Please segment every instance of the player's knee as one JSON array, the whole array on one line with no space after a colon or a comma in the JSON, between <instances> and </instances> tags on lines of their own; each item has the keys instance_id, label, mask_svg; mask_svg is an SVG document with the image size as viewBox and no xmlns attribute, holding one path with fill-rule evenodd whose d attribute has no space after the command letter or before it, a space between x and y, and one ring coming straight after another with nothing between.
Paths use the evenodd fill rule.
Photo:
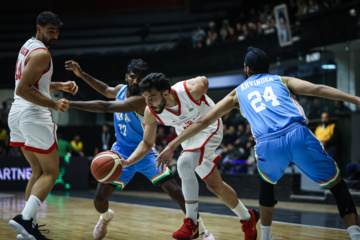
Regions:
<instances>
[{"instance_id":1,"label":"player's knee","mask_svg":"<svg viewBox=\"0 0 360 240\"><path fill-rule=\"evenodd\" d=\"M275 200L274 187L274 185L267 182L260 177L259 178L259 204L266 207L273 207L277 202L277 200Z\"/></svg>"},{"instance_id":2,"label":"player's knee","mask_svg":"<svg viewBox=\"0 0 360 240\"><path fill-rule=\"evenodd\" d=\"M337 203L338 208L340 216L343 218L344 216L348 214L355 213L357 214L356 207L351 195L343 179L340 179L336 185L332 185L330 189Z\"/></svg>"},{"instance_id":3,"label":"player's knee","mask_svg":"<svg viewBox=\"0 0 360 240\"><path fill-rule=\"evenodd\" d=\"M195 162L192 158L185 156L183 156L179 158L177 166L178 167L178 171L180 178L184 179L188 179L194 177L195 175L195 169L196 167L194 162Z\"/></svg>"}]
</instances>

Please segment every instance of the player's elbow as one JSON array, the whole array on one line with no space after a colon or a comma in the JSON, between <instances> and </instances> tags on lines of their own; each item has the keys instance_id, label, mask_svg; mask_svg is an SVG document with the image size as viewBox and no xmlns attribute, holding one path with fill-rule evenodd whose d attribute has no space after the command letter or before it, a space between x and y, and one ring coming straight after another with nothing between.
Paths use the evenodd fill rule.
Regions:
<instances>
[{"instance_id":1,"label":"player's elbow","mask_svg":"<svg viewBox=\"0 0 360 240\"><path fill-rule=\"evenodd\" d=\"M26 87L21 85L18 85L16 89L16 95L19 96L23 98L25 93L27 92L26 89Z\"/></svg>"}]
</instances>

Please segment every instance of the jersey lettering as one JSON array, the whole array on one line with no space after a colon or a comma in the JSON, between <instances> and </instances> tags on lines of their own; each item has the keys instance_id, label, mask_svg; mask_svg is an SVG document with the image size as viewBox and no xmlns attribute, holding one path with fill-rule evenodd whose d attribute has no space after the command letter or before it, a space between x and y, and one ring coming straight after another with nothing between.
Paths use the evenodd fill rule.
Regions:
<instances>
[{"instance_id":1,"label":"jersey lettering","mask_svg":"<svg viewBox=\"0 0 360 240\"><path fill-rule=\"evenodd\" d=\"M19 60L17 60L15 72L15 81L19 80L21 77L21 68L22 62L20 61L19 63Z\"/></svg>"}]
</instances>

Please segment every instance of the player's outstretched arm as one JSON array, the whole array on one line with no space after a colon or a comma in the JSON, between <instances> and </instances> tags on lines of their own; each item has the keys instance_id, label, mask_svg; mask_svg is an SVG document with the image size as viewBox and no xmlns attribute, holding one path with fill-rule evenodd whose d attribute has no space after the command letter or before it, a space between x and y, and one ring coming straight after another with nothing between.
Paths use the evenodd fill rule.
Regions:
<instances>
[{"instance_id":1,"label":"player's outstretched arm","mask_svg":"<svg viewBox=\"0 0 360 240\"><path fill-rule=\"evenodd\" d=\"M158 157L156 160L157 162L157 169L163 169L164 166L168 166L173 156L174 151L181 143L189 138L194 136L214 122L234 108L238 107L238 102L235 89L219 102L213 107L212 107L210 111L198 120L196 121L186 129L178 136L171 142L168 145Z\"/></svg>"},{"instance_id":2,"label":"player's outstretched arm","mask_svg":"<svg viewBox=\"0 0 360 240\"><path fill-rule=\"evenodd\" d=\"M81 110L92 112L111 112L109 113L119 112L123 113L136 111L140 114L143 114L146 104L144 99L140 96L135 96L123 101L103 101L99 100L91 101L70 101L70 108L75 108Z\"/></svg>"},{"instance_id":3,"label":"player's outstretched arm","mask_svg":"<svg viewBox=\"0 0 360 240\"><path fill-rule=\"evenodd\" d=\"M81 78L87 83L95 90L101 94L108 98L116 98L116 96L118 92L123 85L124 84L120 84L115 87L111 87L109 86L105 83L93 77L82 70L80 66L76 61L72 60L69 60L65 62L65 68L67 71L71 71L77 76Z\"/></svg>"},{"instance_id":4,"label":"player's outstretched arm","mask_svg":"<svg viewBox=\"0 0 360 240\"><path fill-rule=\"evenodd\" d=\"M285 83L288 87L290 91L294 94L313 96L325 98L333 100L338 100L347 102L352 103L360 107L360 98L344 92L338 89L329 86L317 84L314 84L297 78L291 77L282 77Z\"/></svg>"},{"instance_id":5,"label":"player's outstretched arm","mask_svg":"<svg viewBox=\"0 0 360 240\"><path fill-rule=\"evenodd\" d=\"M122 160L123 166L126 167L131 165L137 162L146 156L154 145L155 144L157 127L157 121L156 117L152 114L148 107L146 107L144 115L145 121L145 127L144 132L143 139L139 144L135 150L129 157L127 160Z\"/></svg>"}]
</instances>

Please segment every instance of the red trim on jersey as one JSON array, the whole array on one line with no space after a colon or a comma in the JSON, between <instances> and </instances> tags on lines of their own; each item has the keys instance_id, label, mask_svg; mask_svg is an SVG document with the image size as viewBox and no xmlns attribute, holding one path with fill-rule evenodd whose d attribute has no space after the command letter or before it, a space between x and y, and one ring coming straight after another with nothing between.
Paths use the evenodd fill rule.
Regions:
<instances>
[{"instance_id":1,"label":"red trim on jersey","mask_svg":"<svg viewBox=\"0 0 360 240\"><path fill-rule=\"evenodd\" d=\"M154 115L161 123L162 125L166 125L164 123L156 113L150 108L149 109Z\"/></svg>"},{"instance_id":2,"label":"red trim on jersey","mask_svg":"<svg viewBox=\"0 0 360 240\"><path fill-rule=\"evenodd\" d=\"M15 147L24 147L25 143L24 145L24 142L12 142L10 141L9 145Z\"/></svg>"},{"instance_id":3,"label":"red trim on jersey","mask_svg":"<svg viewBox=\"0 0 360 240\"><path fill-rule=\"evenodd\" d=\"M205 145L210 139L219 129L220 124L220 120L218 118L217 122L218 122L217 128L208 138L203 144L201 147L194 149L189 149L183 150L183 152L190 151L195 151L200 149L205 146Z\"/></svg>"},{"instance_id":4,"label":"red trim on jersey","mask_svg":"<svg viewBox=\"0 0 360 240\"><path fill-rule=\"evenodd\" d=\"M175 90L173 89L171 89L173 92L175 96L179 107L178 109L179 113L177 114L173 112L173 111L167 108L164 109L166 110L173 114L177 116L180 116L181 114L181 103Z\"/></svg>"},{"instance_id":5,"label":"red trim on jersey","mask_svg":"<svg viewBox=\"0 0 360 240\"><path fill-rule=\"evenodd\" d=\"M26 146L24 146L24 149L28 151L44 154L48 154L52 152L52 150L56 147L58 147L57 144L56 140L54 143L49 149L45 150L37 148Z\"/></svg>"},{"instance_id":6,"label":"red trim on jersey","mask_svg":"<svg viewBox=\"0 0 360 240\"><path fill-rule=\"evenodd\" d=\"M51 69L51 65L50 63L49 69L42 73L42 74L39 78L33 85L35 88L39 90L39 88L38 83L41 77ZM34 51L39 49L43 49L48 50L47 48L39 47L40 48L36 48L32 50L26 58L24 63L24 67L26 66L29 55ZM51 59L50 62L51 63Z\"/></svg>"},{"instance_id":7,"label":"red trim on jersey","mask_svg":"<svg viewBox=\"0 0 360 240\"><path fill-rule=\"evenodd\" d=\"M206 180L206 178L207 178L211 175L215 168L216 166L217 168L217 162L223 157L219 156L218 156L213 160L214 164L214 165L212 169L209 174L202 179L202 180Z\"/></svg>"},{"instance_id":8,"label":"red trim on jersey","mask_svg":"<svg viewBox=\"0 0 360 240\"><path fill-rule=\"evenodd\" d=\"M203 161L204 151L205 153L204 148L203 146L201 149L201 153L199 161L199 164L200 166Z\"/></svg>"},{"instance_id":9,"label":"red trim on jersey","mask_svg":"<svg viewBox=\"0 0 360 240\"><path fill-rule=\"evenodd\" d=\"M186 84L186 81L184 81L183 84L186 92L188 96L196 105L200 106L202 101L204 101L206 105L210 106L209 105L209 104L206 100L205 95L203 95L199 101L201 102L196 101L192 96L189 91Z\"/></svg>"}]
</instances>

